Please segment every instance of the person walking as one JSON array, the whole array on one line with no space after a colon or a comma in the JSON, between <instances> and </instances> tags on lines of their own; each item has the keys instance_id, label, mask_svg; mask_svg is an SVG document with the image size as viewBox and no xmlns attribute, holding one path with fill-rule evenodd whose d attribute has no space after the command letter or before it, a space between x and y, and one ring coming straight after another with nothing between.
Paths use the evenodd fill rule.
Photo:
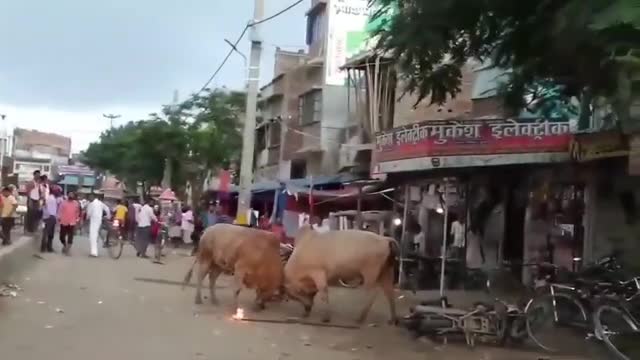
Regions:
<instances>
[{"instance_id":1,"label":"person walking","mask_svg":"<svg viewBox=\"0 0 640 360\"><path fill-rule=\"evenodd\" d=\"M69 255L70 253L71 247L73 243L73 239L76 225L79 223L81 212L80 204L76 199L75 193L71 192L68 195L66 200L62 202L59 208L59 220L60 226L59 239L63 246L62 254Z\"/></svg>"},{"instance_id":2,"label":"person walking","mask_svg":"<svg viewBox=\"0 0 640 360\"><path fill-rule=\"evenodd\" d=\"M41 213L41 202L43 199L43 195L41 183L41 174L39 170L33 172L33 180L27 184L26 188L27 198L27 212L25 222L25 229L27 233L35 233Z\"/></svg>"},{"instance_id":3,"label":"person walking","mask_svg":"<svg viewBox=\"0 0 640 360\"><path fill-rule=\"evenodd\" d=\"M15 215L18 204L16 199L13 194L10 187L4 187L2 190L2 206L0 212L0 221L2 233L2 245L11 245L11 232L14 225Z\"/></svg>"},{"instance_id":4,"label":"person walking","mask_svg":"<svg viewBox=\"0 0 640 360\"><path fill-rule=\"evenodd\" d=\"M52 242L54 237L58 214L58 210L61 200L59 196L59 191L56 189L47 193L44 204L43 213L44 228L42 233L41 246L41 252L47 252L52 253L54 251Z\"/></svg>"},{"instance_id":5,"label":"person walking","mask_svg":"<svg viewBox=\"0 0 640 360\"><path fill-rule=\"evenodd\" d=\"M146 255L147 248L152 239L151 228L152 222L156 221L158 220L151 205L151 200L147 200L140 210L137 216L137 229L135 241L135 246L138 257L148 258L147 253Z\"/></svg>"},{"instance_id":6,"label":"person walking","mask_svg":"<svg viewBox=\"0 0 640 360\"><path fill-rule=\"evenodd\" d=\"M110 210L101 200L94 196L93 195L93 199L87 206L87 215L89 222L89 230L90 252L90 257L98 257L98 242L99 232L102 225L103 217L110 215Z\"/></svg>"},{"instance_id":7,"label":"person walking","mask_svg":"<svg viewBox=\"0 0 640 360\"><path fill-rule=\"evenodd\" d=\"M194 231L194 216L193 212L189 206L184 206L182 213L181 221L182 235L183 244L187 244L191 242L191 236Z\"/></svg>"},{"instance_id":8,"label":"person walking","mask_svg":"<svg viewBox=\"0 0 640 360\"><path fill-rule=\"evenodd\" d=\"M137 206L139 206L138 200L135 199L128 204L127 218L126 223L127 221L127 239L132 242L134 241L137 227L137 217L139 209Z\"/></svg>"}]
</instances>

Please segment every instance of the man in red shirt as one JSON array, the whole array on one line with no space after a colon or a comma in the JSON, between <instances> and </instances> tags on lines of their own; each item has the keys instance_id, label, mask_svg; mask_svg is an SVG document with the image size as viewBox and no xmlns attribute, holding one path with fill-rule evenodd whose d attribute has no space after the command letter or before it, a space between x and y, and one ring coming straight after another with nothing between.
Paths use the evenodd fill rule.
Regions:
<instances>
[{"instance_id":1,"label":"man in red shirt","mask_svg":"<svg viewBox=\"0 0 640 360\"><path fill-rule=\"evenodd\" d=\"M58 213L60 226L60 240L63 245L63 254L69 255L71 247L73 243L73 239L75 228L80 218L80 205L76 198L74 193L70 192L68 195L66 200L61 203Z\"/></svg>"}]
</instances>

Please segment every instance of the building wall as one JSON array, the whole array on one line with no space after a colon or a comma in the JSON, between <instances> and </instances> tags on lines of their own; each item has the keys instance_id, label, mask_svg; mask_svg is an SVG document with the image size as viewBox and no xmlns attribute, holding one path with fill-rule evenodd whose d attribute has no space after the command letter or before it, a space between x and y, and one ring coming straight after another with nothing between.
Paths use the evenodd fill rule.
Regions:
<instances>
[{"instance_id":1,"label":"building wall","mask_svg":"<svg viewBox=\"0 0 640 360\"><path fill-rule=\"evenodd\" d=\"M274 70L273 74L274 78L282 74L287 73L303 64L306 60L307 56L303 49L296 52L287 51L283 50L278 47L276 50L275 55Z\"/></svg>"},{"instance_id":2,"label":"building wall","mask_svg":"<svg viewBox=\"0 0 640 360\"><path fill-rule=\"evenodd\" d=\"M430 98L426 98L416 106L417 96L409 93L403 94L403 84L399 84L396 90L396 96L397 100L394 111L394 127L430 120L442 120L454 118L468 118L472 116L472 90L476 75L471 65L467 65L462 70L463 77L462 80L461 91L455 98L451 98L442 105L430 104Z\"/></svg>"},{"instance_id":3,"label":"building wall","mask_svg":"<svg viewBox=\"0 0 640 360\"><path fill-rule=\"evenodd\" d=\"M57 163L67 163L71 153L71 139L61 135L41 132L36 130L31 130L16 128L13 134L13 156L25 158L31 157L34 158L51 158Z\"/></svg>"}]
</instances>

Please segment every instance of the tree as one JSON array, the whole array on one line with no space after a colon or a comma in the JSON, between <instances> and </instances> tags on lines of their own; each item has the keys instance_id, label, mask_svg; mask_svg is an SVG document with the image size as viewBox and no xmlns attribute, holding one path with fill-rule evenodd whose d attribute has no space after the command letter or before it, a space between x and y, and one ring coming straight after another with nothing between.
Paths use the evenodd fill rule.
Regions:
<instances>
[{"instance_id":1,"label":"tree","mask_svg":"<svg viewBox=\"0 0 640 360\"><path fill-rule=\"evenodd\" d=\"M175 106L164 106L160 114L154 113L149 115L149 119L131 122L119 127L110 129L102 133L98 142L92 143L83 155L87 164L97 169L110 172L126 183L130 188L134 188L138 182L142 182L147 186L160 184L168 164L171 175L173 188L177 194L182 194L187 182L191 183L195 201L200 197L202 187L208 173L238 157L242 139L240 135L239 121L244 103L244 93L221 90L206 91L203 95L196 95Z\"/></svg>"},{"instance_id":2,"label":"tree","mask_svg":"<svg viewBox=\"0 0 640 360\"><path fill-rule=\"evenodd\" d=\"M506 103L511 109L524 109L544 84L560 90L565 102L573 96L581 100L581 117L588 118L594 98L605 97L613 106L617 117L625 127L629 127L633 82L640 72L640 3L636 0L536 0L522 2L509 0L372 0L378 9L374 18L381 22L375 31L378 48L397 59L408 92L415 93L420 101L429 98L432 103L442 103L461 92L461 67L470 60L482 62L490 61L493 66L509 70L506 82L502 88Z\"/></svg>"}]
</instances>

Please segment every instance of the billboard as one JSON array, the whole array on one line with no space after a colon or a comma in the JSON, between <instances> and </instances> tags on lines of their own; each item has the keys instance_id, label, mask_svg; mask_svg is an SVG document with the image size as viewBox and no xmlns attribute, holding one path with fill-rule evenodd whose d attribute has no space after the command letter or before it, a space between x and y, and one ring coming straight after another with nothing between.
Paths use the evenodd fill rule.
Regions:
<instances>
[{"instance_id":1,"label":"billboard","mask_svg":"<svg viewBox=\"0 0 640 360\"><path fill-rule=\"evenodd\" d=\"M372 12L368 6L369 0L329 0L328 5L328 29L326 59L325 70L325 83L328 85L335 85L340 86L344 85L347 77L346 71L339 69L345 64L347 59L355 55L361 51L368 37L368 33L366 29L370 16Z\"/></svg>"}]
</instances>

